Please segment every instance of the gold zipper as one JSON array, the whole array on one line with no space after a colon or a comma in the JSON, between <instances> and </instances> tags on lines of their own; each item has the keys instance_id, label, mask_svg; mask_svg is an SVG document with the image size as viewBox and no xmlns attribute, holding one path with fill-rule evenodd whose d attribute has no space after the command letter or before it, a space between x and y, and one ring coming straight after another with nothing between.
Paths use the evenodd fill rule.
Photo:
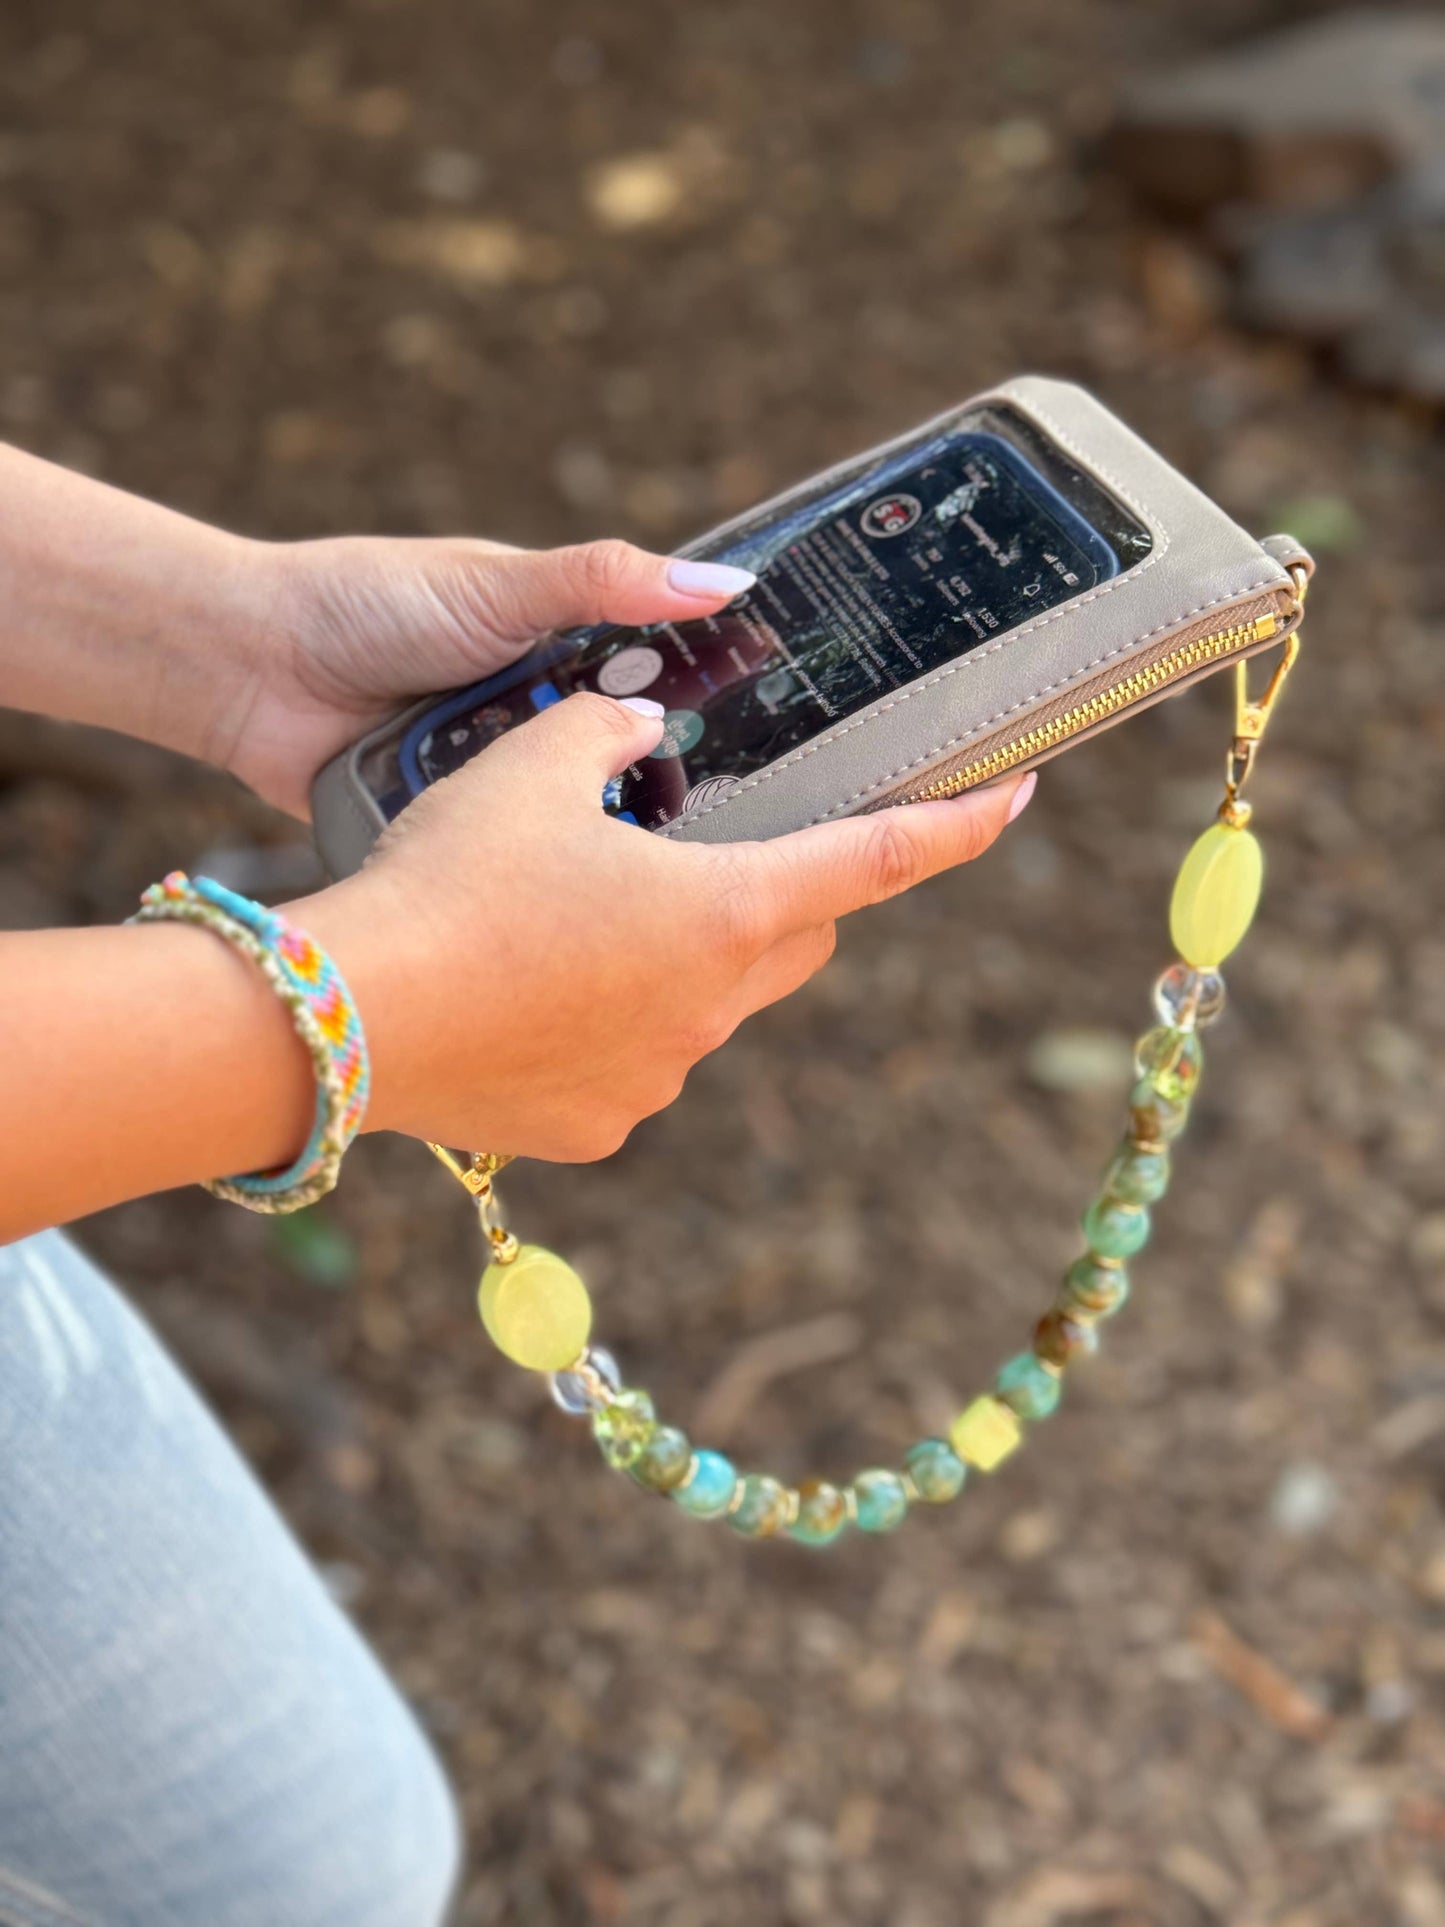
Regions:
<instances>
[{"instance_id":1,"label":"gold zipper","mask_svg":"<svg viewBox=\"0 0 1445 1927\"><path fill-rule=\"evenodd\" d=\"M1160 657L1099 694L1028 731L1006 745L916 793L912 801L943 800L1003 773L1036 755L1048 751L1079 732L1115 714L1184 673L1247 647L1273 638L1280 624L1275 614L1266 614L1248 622L1193 640Z\"/></svg>"}]
</instances>

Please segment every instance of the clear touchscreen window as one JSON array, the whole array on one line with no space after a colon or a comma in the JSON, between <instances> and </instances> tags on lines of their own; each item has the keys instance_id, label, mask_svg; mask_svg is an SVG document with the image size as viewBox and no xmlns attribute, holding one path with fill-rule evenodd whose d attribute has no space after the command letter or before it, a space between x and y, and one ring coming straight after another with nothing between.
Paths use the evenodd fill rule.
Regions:
<instances>
[{"instance_id":1,"label":"clear touchscreen window","mask_svg":"<svg viewBox=\"0 0 1445 1927\"><path fill-rule=\"evenodd\" d=\"M647 828L658 828L713 799L841 720L1109 579L1149 552L1148 532L1021 417L998 410L960 418L951 429L814 495L776 521L756 521L710 552L757 570L758 584L718 616L641 628L604 628L553 640L504 675L445 700L411 727L399 749L407 794L452 771L501 732L579 688L620 696L646 694L666 706L665 734L656 751L609 786L606 808Z\"/></svg>"}]
</instances>

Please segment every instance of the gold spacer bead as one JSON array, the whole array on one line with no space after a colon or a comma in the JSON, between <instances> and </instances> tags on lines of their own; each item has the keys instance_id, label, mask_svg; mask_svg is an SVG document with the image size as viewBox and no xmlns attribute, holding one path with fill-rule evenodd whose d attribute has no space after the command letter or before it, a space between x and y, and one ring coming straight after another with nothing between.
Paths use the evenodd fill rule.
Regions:
<instances>
[{"instance_id":1,"label":"gold spacer bead","mask_svg":"<svg viewBox=\"0 0 1445 1927\"><path fill-rule=\"evenodd\" d=\"M683 1478L674 1490L679 1492L687 1490L695 1481L699 1465L698 1455L695 1451L691 1456L687 1470Z\"/></svg>"},{"instance_id":2,"label":"gold spacer bead","mask_svg":"<svg viewBox=\"0 0 1445 1927\"><path fill-rule=\"evenodd\" d=\"M789 1487L786 1492L786 1500L784 1521L785 1527L789 1527L796 1523L800 1510L801 1496L798 1489Z\"/></svg>"}]
</instances>

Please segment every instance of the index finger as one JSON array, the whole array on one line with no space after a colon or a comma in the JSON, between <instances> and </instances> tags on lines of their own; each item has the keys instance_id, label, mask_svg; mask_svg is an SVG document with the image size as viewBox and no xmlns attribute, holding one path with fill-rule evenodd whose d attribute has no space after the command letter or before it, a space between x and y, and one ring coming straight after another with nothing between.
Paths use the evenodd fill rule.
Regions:
<instances>
[{"instance_id":1,"label":"index finger","mask_svg":"<svg viewBox=\"0 0 1445 1927\"><path fill-rule=\"evenodd\" d=\"M980 856L1027 804L1036 783L1035 771L953 799L902 805L871 814L813 826L764 844L761 852L778 929L785 930L817 925L902 893L925 879Z\"/></svg>"}]
</instances>

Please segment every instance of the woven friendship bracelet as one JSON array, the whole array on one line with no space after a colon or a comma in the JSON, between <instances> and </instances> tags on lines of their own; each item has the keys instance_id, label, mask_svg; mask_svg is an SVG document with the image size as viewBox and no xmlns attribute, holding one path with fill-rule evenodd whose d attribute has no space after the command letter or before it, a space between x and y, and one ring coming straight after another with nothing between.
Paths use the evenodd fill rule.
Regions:
<instances>
[{"instance_id":1,"label":"woven friendship bracelet","mask_svg":"<svg viewBox=\"0 0 1445 1927\"><path fill-rule=\"evenodd\" d=\"M370 1066L361 1019L339 970L314 940L279 915L203 876L192 880L178 870L143 892L142 906L130 922L176 920L203 926L233 946L257 966L286 1008L310 1056L318 1086L313 1129L300 1155L285 1169L211 1180L205 1187L215 1195L261 1213L284 1214L313 1203L335 1186L342 1157L360 1128L369 1092Z\"/></svg>"}]
</instances>

